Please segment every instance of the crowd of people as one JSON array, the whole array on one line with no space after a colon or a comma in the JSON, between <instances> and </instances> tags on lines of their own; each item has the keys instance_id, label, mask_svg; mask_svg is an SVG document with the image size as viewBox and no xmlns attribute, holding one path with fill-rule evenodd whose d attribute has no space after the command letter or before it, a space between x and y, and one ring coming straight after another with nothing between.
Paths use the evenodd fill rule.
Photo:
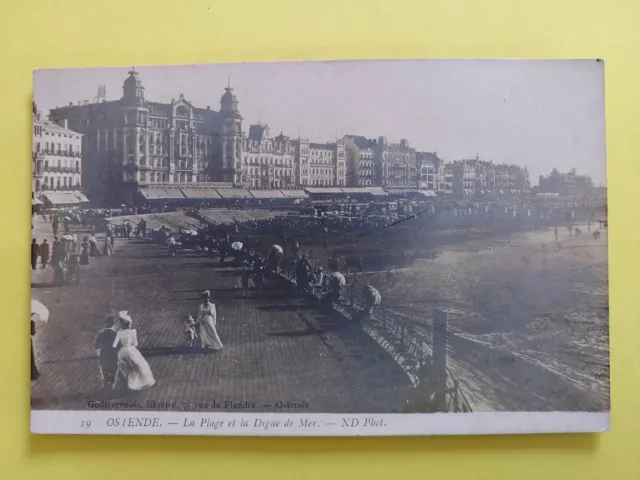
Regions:
<instances>
[{"instance_id":1,"label":"crowd of people","mask_svg":"<svg viewBox=\"0 0 640 480\"><path fill-rule=\"evenodd\" d=\"M53 285L60 286L68 281L75 279L76 283L80 283L80 267L89 265L94 257L114 255L116 228L109 228L100 244L93 228L89 228L89 232L80 238L77 233L70 233L71 225L83 225L87 228L85 212L77 212L73 217L70 211L60 213L53 213L48 216L43 214L46 223L51 223L53 238L51 244L46 237L39 244L36 238L32 238L31 251L31 267L33 271L42 270L53 268Z\"/></svg>"},{"instance_id":2,"label":"crowd of people","mask_svg":"<svg viewBox=\"0 0 640 480\"><path fill-rule=\"evenodd\" d=\"M181 249L197 250L208 256L217 256L221 266L237 267L242 292L245 296L251 288L261 289L287 281L298 294L316 296L322 304L331 307L344 303L348 287L346 277L341 271L351 268L344 259L333 253L325 264L313 263L308 253L302 253L299 241L302 235L316 238L321 237L326 249L329 235L342 232L351 234L386 227L390 219L383 215L335 216L291 215L224 223L209 219L200 210L192 209L191 215L202 218L202 227L197 230L179 229L176 233L164 226L149 231L143 218L137 223L126 221L119 224L107 223L104 244L99 245L95 233L91 232L80 239L76 233L71 233L71 225L88 225L90 219L104 218L105 212L94 212L90 215L79 212L73 215L66 212L43 216L52 226L53 241L32 239L31 264L32 270L54 268L54 284L61 285L71 277L80 282L80 266L90 264L93 258L104 255L113 255L115 238L140 238L166 248L168 257L177 257ZM137 391L154 386L155 379L148 363L138 348L138 332L132 326L133 321L126 310L106 317L104 329L96 337L94 345L98 352L100 371L105 389ZM455 217L493 213L510 217L540 215L566 216L569 233L578 236L583 232L571 225L574 209L589 213L588 232L594 224L594 239L600 232L595 227L592 205L473 204L442 209L431 205L420 212L428 218ZM181 320L185 347L216 351L223 347L217 328L217 308L206 291L195 315L188 314ZM370 285L364 285L358 290L359 309L369 317L381 302L380 293ZM32 380L39 376L32 356ZM554 225L556 240L558 233Z\"/></svg>"}]
</instances>

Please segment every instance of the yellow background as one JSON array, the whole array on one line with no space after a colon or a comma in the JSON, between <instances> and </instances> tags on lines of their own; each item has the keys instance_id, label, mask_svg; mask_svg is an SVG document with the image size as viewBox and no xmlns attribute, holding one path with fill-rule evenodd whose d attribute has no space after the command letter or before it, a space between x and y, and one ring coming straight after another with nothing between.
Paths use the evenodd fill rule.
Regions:
<instances>
[{"instance_id":1,"label":"yellow background","mask_svg":"<svg viewBox=\"0 0 640 480\"><path fill-rule=\"evenodd\" d=\"M404 478L433 477L481 479L640 478L639 333L637 274L640 269L639 181L640 167L640 0L486 0L399 1L325 0L316 2L271 0L185 1L93 0L0 0L0 92L2 100L0 119L0 197L3 231L0 235L0 292L2 299L0 366L2 385L0 392L0 477L57 479L124 478L243 478L250 475L263 478ZM598 435L511 437L369 439L269 439L158 437L31 437L29 431L28 339L25 315L29 296L28 261L32 70L37 68L282 60L394 57L512 57L605 58L607 115L608 176L611 229L610 242L612 361L612 432Z\"/></svg>"}]
</instances>

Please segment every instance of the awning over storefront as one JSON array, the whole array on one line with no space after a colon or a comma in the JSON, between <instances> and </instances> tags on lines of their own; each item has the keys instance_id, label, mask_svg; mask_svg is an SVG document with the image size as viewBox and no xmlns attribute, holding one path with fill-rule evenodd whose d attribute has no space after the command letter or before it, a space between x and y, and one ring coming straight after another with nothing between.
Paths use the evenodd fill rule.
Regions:
<instances>
[{"instance_id":1,"label":"awning over storefront","mask_svg":"<svg viewBox=\"0 0 640 480\"><path fill-rule=\"evenodd\" d=\"M251 195L256 199L284 199L285 197L281 190L250 190Z\"/></svg>"},{"instance_id":2,"label":"awning over storefront","mask_svg":"<svg viewBox=\"0 0 640 480\"><path fill-rule=\"evenodd\" d=\"M389 194L397 195L400 194L415 193L420 191L416 189L412 189L392 188L386 188L385 191Z\"/></svg>"},{"instance_id":3,"label":"awning over storefront","mask_svg":"<svg viewBox=\"0 0 640 480\"><path fill-rule=\"evenodd\" d=\"M139 190L143 197L148 200L177 200L186 198L178 187L159 187L155 188L151 188L140 188Z\"/></svg>"},{"instance_id":4,"label":"awning over storefront","mask_svg":"<svg viewBox=\"0 0 640 480\"><path fill-rule=\"evenodd\" d=\"M306 190L305 191L310 194L342 194L344 193L341 188L323 187L308 187L304 189Z\"/></svg>"},{"instance_id":5,"label":"awning over storefront","mask_svg":"<svg viewBox=\"0 0 640 480\"><path fill-rule=\"evenodd\" d=\"M180 189L185 198L192 199L220 199L221 197L217 190L212 188L204 187L181 187Z\"/></svg>"},{"instance_id":6,"label":"awning over storefront","mask_svg":"<svg viewBox=\"0 0 640 480\"><path fill-rule=\"evenodd\" d=\"M46 201L44 202L54 206L73 205L79 205L80 201L74 192L68 191L58 191L54 192L47 192L42 195L42 198Z\"/></svg>"},{"instance_id":7,"label":"awning over storefront","mask_svg":"<svg viewBox=\"0 0 640 480\"><path fill-rule=\"evenodd\" d=\"M344 187L339 189L346 194L362 194L378 196L383 196L387 195L387 194L382 187Z\"/></svg>"},{"instance_id":8,"label":"awning over storefront","mask_svg":"<svg viewBox=\"0 0 640 480\"><path fill-rule=\"evenodd\" d=\"M504 194L503 190L499 189L498 191L497 189L497 193L501 195Z\"/></svg>"},{"instance_id":9,"label":"awning over storefront","mask_svg":"<svg viewBox=\"0 0 640 480\"><path fill-rule=\"evenodd\" d=\"M74 192L75 195L78 199L80 203L88 203L89 201L88 197L86 197L83 193L79 192Z\"/></svg>"},{"instance_id":10,"label":"awning over storefront","mask_svg":"<svg viewBox=\"0 0 640 480\"><path fill-rule=\"evenodd\" d=\"M218 192L223 199L238 199L253 198L251 194L248 190L237 188L231 189L219 189Z\"/></svg>"},{"instance_id":11,"label":"awning over storefront","mask_svg":"<svg viewBox=\"0 0 640 480\"><path fill-rule=\"evenodd\" d=\"M304 199L308 198L308 195L302 190L281 190L282 194L287 198L294 199Z\"/></svg>"}]
</instances>

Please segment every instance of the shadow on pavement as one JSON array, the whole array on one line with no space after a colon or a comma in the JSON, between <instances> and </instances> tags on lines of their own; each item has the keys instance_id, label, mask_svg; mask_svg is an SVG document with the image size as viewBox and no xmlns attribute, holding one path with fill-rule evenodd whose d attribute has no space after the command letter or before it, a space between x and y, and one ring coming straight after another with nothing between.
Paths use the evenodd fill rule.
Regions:
<instances>
[{"instance_id":1,"label":"shadow on pavement","mask_svg":"<svg viewBox=\"0 0 640 480\"><path fill-rule=\"evenodd\" d=\"M319 311L321 310L320 306L316 305L308 304L301 305L277 305L269 306L257 307L258 310L267 311L267 312L272 311L286 311L309 310L315 310Z\"/></svg>"},{"instance_id":2,"label":"shadow on pavement","mask_svg":"<svg viewBox=\"0 0 640 480\"><path fill-rule=\"evenodd\" d=\"M180 346L176 347L166 347L144 348L139 349L143 356L148 357L164 356L179 355L202 355L208 353L213 353L213 350L205 349L197 347Z\"/></svg>"}]
</instances>

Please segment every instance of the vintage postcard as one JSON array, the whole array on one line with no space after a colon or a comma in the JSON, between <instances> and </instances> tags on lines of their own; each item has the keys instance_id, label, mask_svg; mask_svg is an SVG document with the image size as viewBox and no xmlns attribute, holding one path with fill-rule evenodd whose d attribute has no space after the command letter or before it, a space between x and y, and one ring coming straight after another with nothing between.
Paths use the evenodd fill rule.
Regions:
<instances>
[{"instance_id":1,"label":"vintage postcard","mask_svg":"<svg viewBox=\"0 0 640 480\"><path fill-rule=\"evenodd\" d=\"M37 70L34 75L31 282L31 431L42 434L317 435L399 435L576 432L604 431L610 426L607 219L603 61L595 60L421 60L312 62Z\"/></svg>"}]
</instances>

